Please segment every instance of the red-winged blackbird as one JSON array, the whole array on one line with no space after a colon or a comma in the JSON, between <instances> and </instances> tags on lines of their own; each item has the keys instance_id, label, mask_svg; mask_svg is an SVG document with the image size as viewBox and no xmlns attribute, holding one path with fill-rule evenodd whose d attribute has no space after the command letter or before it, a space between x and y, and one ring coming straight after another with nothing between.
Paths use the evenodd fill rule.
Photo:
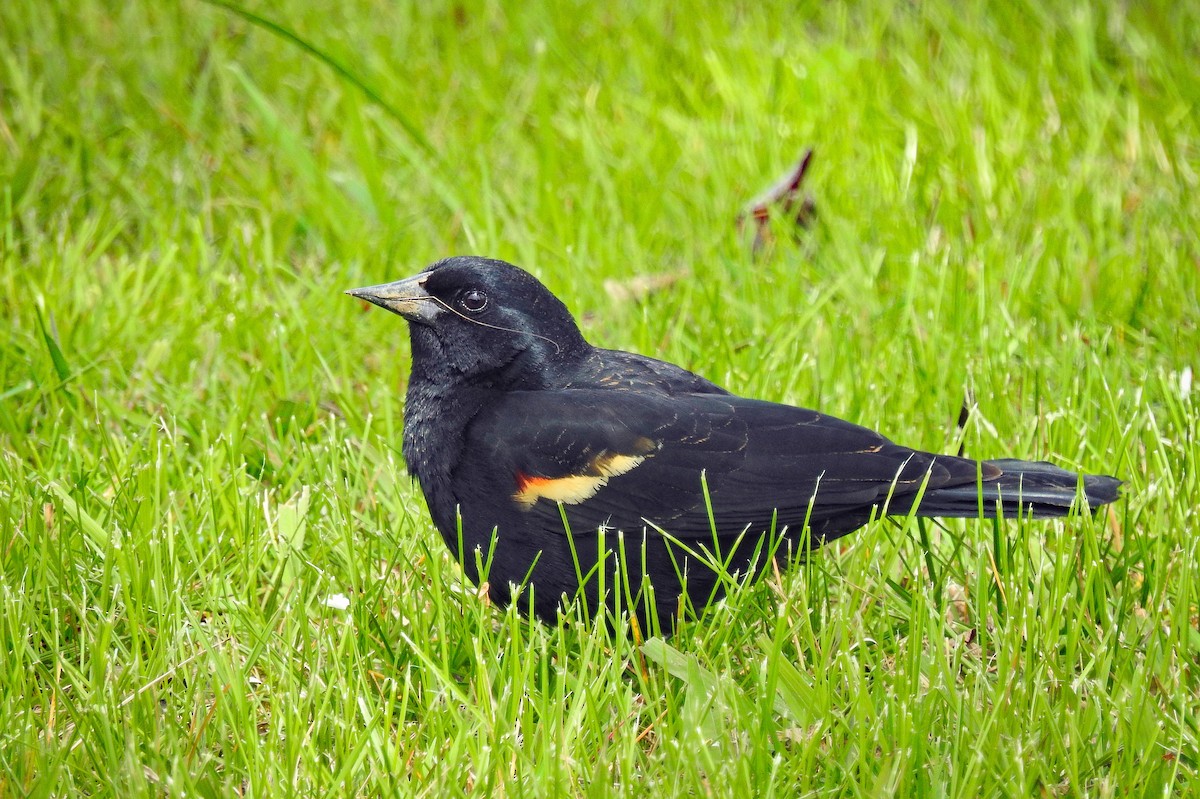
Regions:
<instances>
[{"instance_id":1,"label":"red-winged blackbird","mask_svg":"<svg viewBox=\"0 0 1200 799\"><path fill-rule=\"evenodd\" d=\"M753 574L773 557L781 560L856 529L882 513L938 517L1065 516L1075 504L1079 487L1091 509L1116 500L1120 481L1110 476L1078 475L1047 463L1012 460L978 461L917 451L894 444L876 432L811 410L739 397L680 367L641 355L590 346L564 304L530 274L506 262L476 257L455 257L438 262L412 278L347 292L408 319L413 362L405 409L403 456L424 492L434 523L472 581L479 582L482 562L493 601L506 606L519 586L533 593L517 600L543 620L553 621L564 599L583 598L594 613L603 583L607 605L630 608L672 630L683 595L697 612L721 595L729 574Z\"/></svg>"}]
</instances>

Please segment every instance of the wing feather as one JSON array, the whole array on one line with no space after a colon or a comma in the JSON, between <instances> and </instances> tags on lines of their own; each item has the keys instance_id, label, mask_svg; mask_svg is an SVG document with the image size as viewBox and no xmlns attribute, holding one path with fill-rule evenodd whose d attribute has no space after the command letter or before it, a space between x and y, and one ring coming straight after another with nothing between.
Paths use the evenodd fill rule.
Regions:
<instances>
[{"instance_id":1,"label":"wing feather","mask_svg":"<svg viewBox=\"0 0 1200 799\"><path fill-rule=\"evenodd\" d=\"M929 488L972 483L978 478L978 463L950 456L936 456L895 445L876 432L815 411L727 395L696 393L671 397L589 389L513 393L492 407L468 429L468 445L487 448L494 479L512 481L511 496L530 522L547 529L562 530L558 501L563 503L573 531L603 527L631 530L651 525L683 538L713 535L705 493L706 486L719 536L736 536L749 527L766 530L771 524L797 526L809 521L815 529L825 522L859 526L873 507L891 498L893 509L904 509L928 479ZM561 481L561 491L522 491L521 480ZM620 463L622 468L606 471L605 464Z\"/></svg>"}]
</instances>

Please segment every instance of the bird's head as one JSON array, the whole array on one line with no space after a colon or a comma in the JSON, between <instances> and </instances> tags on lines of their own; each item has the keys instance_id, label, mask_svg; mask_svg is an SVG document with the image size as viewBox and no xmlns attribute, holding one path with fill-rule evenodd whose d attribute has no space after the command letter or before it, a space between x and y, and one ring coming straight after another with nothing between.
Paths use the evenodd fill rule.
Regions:
<instances>
[{"instance_id":1,"label":"bird's head","mask_svg":"<svg viewBox=\"0 0 1200 799\"><path fill-rule=\"evenodd\" d=\"M557 365L580 356L589 349L567 307L531 274L504 261L472 256L460 256L441 260L414 276L394 282L350 290L345 292L393 312L408 320L414 360L426 370L449 371L463 378L502 379L527 382Z\"/></svg>"}]
</instances>

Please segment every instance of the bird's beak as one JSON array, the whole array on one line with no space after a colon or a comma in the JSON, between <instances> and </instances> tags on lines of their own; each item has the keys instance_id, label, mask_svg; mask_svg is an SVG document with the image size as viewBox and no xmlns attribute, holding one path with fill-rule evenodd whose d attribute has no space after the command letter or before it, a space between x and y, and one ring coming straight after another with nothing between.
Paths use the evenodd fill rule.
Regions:
<instances>
[{"instance_id":1,"label":"bird's beak","mask_svg":"<svg viewBox=\"0 0 1200 799\"><path fill-rule=\"evenodd\" d=\"M399 315L410 321L431 324L442 309L440 303L423 288L429 274L419 275L389 283L348 290L345 293L376 305Z\"/></svg>"}]
</instances>

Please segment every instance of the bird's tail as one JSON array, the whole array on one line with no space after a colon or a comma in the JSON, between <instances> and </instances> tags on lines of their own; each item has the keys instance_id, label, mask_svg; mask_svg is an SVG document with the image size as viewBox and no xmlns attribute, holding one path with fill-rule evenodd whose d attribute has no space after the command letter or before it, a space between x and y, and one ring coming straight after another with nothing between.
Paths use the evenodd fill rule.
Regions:
<instances>
[{"instance_id":1,"label":"bird's tail","mask_svg":"<svg viewBox=\"0 0 1200 799\"><path fill-rule=\"evenodd\" d=\"M1044 518L1067 516L1073 508L1094 510L1117 499L1122 481L1106 475L1079 475L1046 462L998 459L983 462L985 467L994 467L1000 471L999 476L978 482L928 490L918 504L915 513L920 516L991 518L998 516Z\"/></svg>"}]
</instances>

